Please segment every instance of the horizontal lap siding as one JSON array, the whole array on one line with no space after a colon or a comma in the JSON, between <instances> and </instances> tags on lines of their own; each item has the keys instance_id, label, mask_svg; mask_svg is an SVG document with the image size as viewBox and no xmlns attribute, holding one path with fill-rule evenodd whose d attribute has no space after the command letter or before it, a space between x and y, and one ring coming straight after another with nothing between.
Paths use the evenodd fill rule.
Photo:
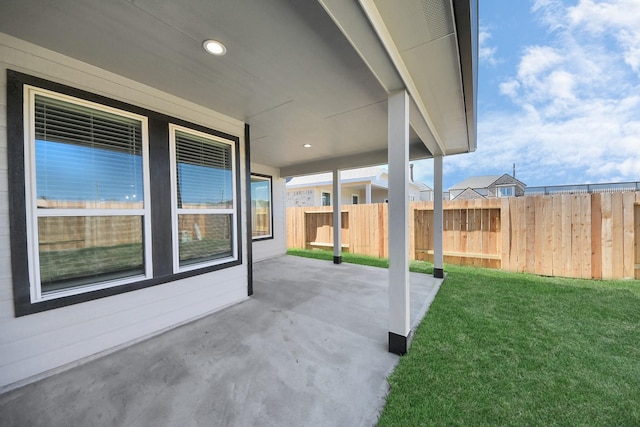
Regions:
<instances>
[{"instance_id":1,"label":"horizontal lap siding","mask_svg":"<svg viewBox=\"0 0 640 427\"><path fill-rule=\"evenodd\" d=\"M161 285L18 318L14 317L9 245L8 204L7 181L6 98L3 94L0 99L0 390L9 385L94 355L139 340L239 301L246 297L247 270L244 265ZM11 69L58 82L182 119L243 138L244 125L238 121L154 89L5 35L0 34L0 86L6 94L6 68ZM274 218L274 230L280 233L284 248L284 211L278 219ZM241 176L244 176L244 148L241 142ZM246 238L239 236L243 249L243 260L246 256ZM245 200L238 200L239 206L246 206ZM241 189L244 199L245 189L244 182ZM246 213L242 212L243 224Z\"/></svg>"}]
</instances>

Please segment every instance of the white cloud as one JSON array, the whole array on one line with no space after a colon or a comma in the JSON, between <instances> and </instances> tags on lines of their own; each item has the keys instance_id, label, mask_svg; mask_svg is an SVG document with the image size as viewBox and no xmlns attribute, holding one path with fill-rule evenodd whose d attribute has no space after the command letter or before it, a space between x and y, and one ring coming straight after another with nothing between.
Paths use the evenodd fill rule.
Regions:
<instances>
[{"instance_id":1,"label":"white cloud","mask_svg":"<svg viewBox=\"0 0 640 427\"><path fill-rule=\"evenodd\" d=\"M574 76L566 71L562 70L555 70L548 76L547 83L550 96L554 97L561 100L576 100L573 91L576 82Z\"/></svg>"},{"instance_id":2,"label":"white cloud","mask_svg":"<svg viewBox=\"0 0 640 427\"><path fill-rule=\"evenodd\" d=\"M562 57L557 49L546 46L533 46L526 49L526 51L521 60L518 69L518 77L525 82L537 79L540 74L548 70L562 61Z\"/></svg>"},{"instance_id":3,"label":"white cloud","mask_svg":"<svg viewBox=\"0 0 640 427\"><path fill-rule=\"evenodd\" d=\"M457 173L465 171L465 176L474 175L480 170L498 174L510 172L512 163L517 163L518 177L529 185L573 184L583 182L640 181L640 72L640 0L612 0L600 2L581 0L576 6L568 7L558 0L536 0L531 11L548 27L547 42L529 46L524 49L515 72L499 83L498 90L515 104L515 109L480 113L478 128L478 153L447 158L444 172Z\"/></svg>"},{"instance_id":4,"label":"white cloud","mask_svg":"<svg viewBox=\"0 0 640 427\"><path fill-rule=\"evenodd\" d=\"M591 33L597 35L612 35L618 42L622 48L625 61L636 73L640 73L640 2L636 0L624 0L596 2L589 0L581 0L576 6L567 8L567 15L570 26L574 29Z\"/></svg>"},{"instance_id":5,"label":"white cloud","mask_svg":"<svg viewBox=\"0 0 640 427\"><path fill-rule=\"evenodd\" d=\"M496 65L497 63L496 55L497 47L488 45L488 41L492 36L489 30L484 27L480 27L479 34L479 57L480 61L485 61L492 65Z\"/></svg>"},{"instance_id":6,"label":"white cloud","mask_svg":"<svg viewBox=\"0 0 640 427\"><path fill-rule=\"evenodd\" d=\"M635 72L640 73L640 32L636 32L624 30L617 35L622 44L626 46L625 56L625 60L631 67Z\"/></svg>"},{"instance_id":7,"label":"white cloud","mask_svg":"<svg viewBox=\"0 0 640 427\"><path fill-rule=\"evenodd\" d=\"M564 17L565 15L565 8L561 0L536 0L531 8L532 12L536 13L540 20L547 25L549 29L553 31L561 29L566 25Z\"/></svg>"},{"instance_id":8,"label":"white cloud","mask_svg":"<svg viewBox=\"0 0 640 427\"><path fill-rule=\"evenodd\" d=\"M508 81L500 83L499 86L500 93L508 96L515 99L518 95L518 91L521 85L517 80L513 79Z\"/></svg>"}]
</instances>

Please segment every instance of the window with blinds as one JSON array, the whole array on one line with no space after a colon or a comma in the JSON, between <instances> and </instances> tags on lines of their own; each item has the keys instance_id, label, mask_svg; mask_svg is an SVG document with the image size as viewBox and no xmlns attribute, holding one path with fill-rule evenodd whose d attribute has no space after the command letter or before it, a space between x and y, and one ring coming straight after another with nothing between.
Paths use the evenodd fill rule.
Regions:
<instances>
[{"instance_id":1,"label":"window with blinds","mask_svg":"<svg viewBox=\"0 0 640 427\"><path fill-rule=\"evenodd\" d=\"M31 182L31 249L32 265L36 265L33 282L37 285L31 299L39 300L86 291L86 287L96 288L114 286L147 277L150 273L150 250L143 237L150 232L148 209L145 205L145 169L147 165L145 142L145 118L69 97L31 88L29 92L30 116L34 139L28 146L27 160L34 170L35 182Z\"/></svg>"},{"instance_id":2,"label":"window with blinds","mask_svg":"<svg viewBox=\"0 0 640 427\"><path fill-rule=\"evenodd\" d=\"M228 140L172 124L170 128L172 147L172 174L174 217L174 267L176 271L216 264L236 257L236 237L234 232L235 216L235 188L234 143Z\"/></svg>"},{"instance_id":3,"label":"window with blinds","mask_svg":"<svg viewBox=\"0 0 640 427\"><path fill-rule=\"evenodd\" d=\"M13 209L10 218L11 262L15 316L22 316L167 283L242 265L239 187L241 182L238 170L241 138L234 134L208 128L141 107L7 69L7 144L7 159L12 171L6 180ZM242 129L232 126L237 134Z\"/></svg>"}]
</instances>

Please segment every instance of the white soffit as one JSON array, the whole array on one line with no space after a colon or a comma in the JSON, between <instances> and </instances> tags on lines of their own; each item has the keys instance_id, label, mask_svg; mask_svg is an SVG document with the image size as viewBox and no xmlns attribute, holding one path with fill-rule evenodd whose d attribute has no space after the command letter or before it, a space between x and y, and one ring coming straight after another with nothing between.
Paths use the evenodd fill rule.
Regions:
<instances>
[{"instance_id":1,"label":"white soffit","mask_svg":"<svg viewBox=\"0 0 640 427\"><path fill-rule=\"evenodd\" d=\"M406 0L400 3L386 0L359 0L362 9L383 46L388 62L392 63L411 96L411 125L430 151L435 154L450 154L468 151L469 145L466 122L466 116L459 58L451 0ZM357 31L348 32L348 26L340 23L340 14L345 12L336 5L337 0L321 0L326 9L334 8L329 13L354 45L360 40ZM388 92L392 92L397 82L382 82ZM373 56L371 49L360 49L355 45L361 56L364 50ZM371 67L378 62L365 58L366 63ZM342 16L342 22L347 20Z\"/></svg>"},{"instance_id":2,"label":"white soffit","mask_svg":"<svg viewBox=\"0 0 640 427\"><path fill-rule=\"evenodd\" d=\"M359 1L331 0L306 1L292 0L121 0L117 1L33 0L3 0L0 21L1 32L149 86L250 124L252 161L297 173L307 167L306 173L333 169L329 166L347 168L386 163L387 137L387 98L389 93L405 88L409 77L413 99L410 106L411 159L457 151L458 135L464 127L459 109L460 71L456 64L455 36L445 24L447 36L437 38L437 26L426 23L421 0L366 0L387 32L386 41L395 50L400 69L391 59L386 46ZM222 57L213 57L202 50L202 41L213 37L225 44L228 53ZM448 0L426 0L425 6L451 5ZM76 86L72 76L58 79L63 83ZM311 149L301 148L304 143L313 144ZM460 140L460 152L468 151Z\"/></svg>"}]
</instances>

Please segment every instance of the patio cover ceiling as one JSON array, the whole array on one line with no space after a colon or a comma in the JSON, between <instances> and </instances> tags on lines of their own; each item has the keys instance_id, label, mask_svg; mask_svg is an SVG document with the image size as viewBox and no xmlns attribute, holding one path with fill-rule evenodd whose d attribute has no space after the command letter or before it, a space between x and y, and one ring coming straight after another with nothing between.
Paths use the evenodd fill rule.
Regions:
<instances>
[{"instance_id":1,"label":"patio cover ceiling","mask_svg":"<svg viewBox=\"0 0 640 427\"><path fill-rule=\"evenodd\" d=\"M280 168L283 176L313 173L336 169L387 163L387 94L405 88L411 96L411 159L475 151L477 8L475 0L361 0L357 1L335 0L304 1L296 0L84 0L4 0L0 17L0 31L148 85L251 124L251 161ZM217 58L204 52L202 42L207 39L217 39L227 46L227 55Z\"/></svg>"}]
</instances>

